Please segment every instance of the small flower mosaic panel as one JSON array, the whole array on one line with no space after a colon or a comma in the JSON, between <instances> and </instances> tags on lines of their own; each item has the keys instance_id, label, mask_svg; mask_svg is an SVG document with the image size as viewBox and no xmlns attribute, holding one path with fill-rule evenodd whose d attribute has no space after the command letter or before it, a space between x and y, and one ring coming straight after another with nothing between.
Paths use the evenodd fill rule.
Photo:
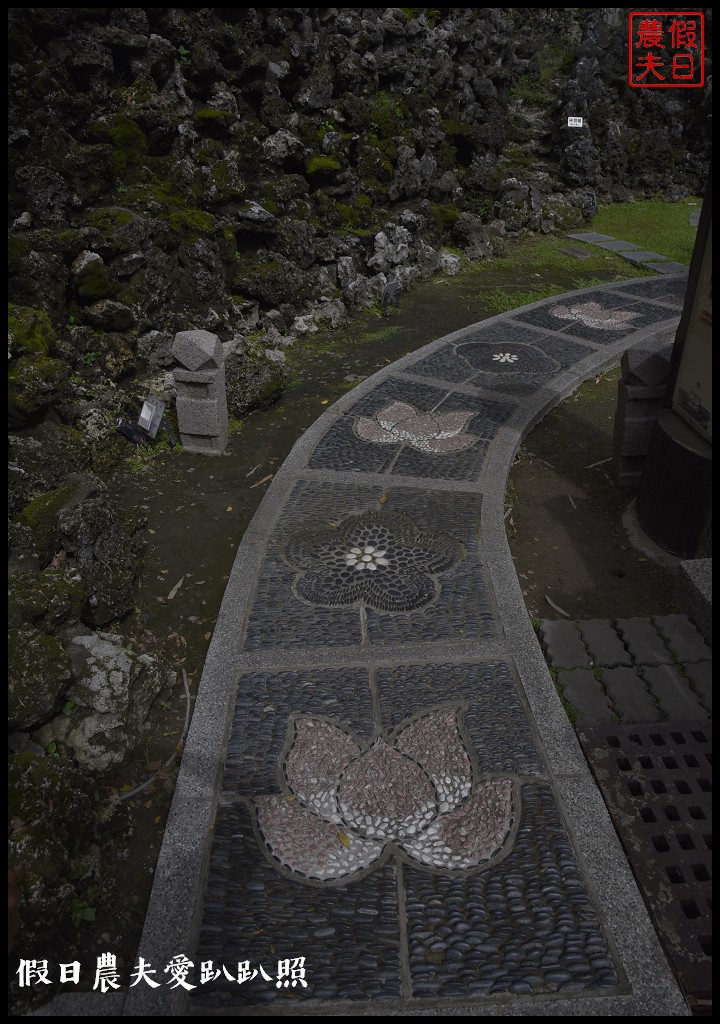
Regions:
<instances>
[{"instance_id":1,"label":"small flower mosaic panel","mask_svg":"<svg viewBox=\"0 0 720 1024\"><path fill-rule=\"evenodd\" d=\"M616 292L595 292L590 295L571 299L558 298L556 302L551 301L540 307L517 315L511 322L535 325L560 334L588 340L600 344L607 344L620 339L653 323L666 320L671 315L661 307L639 301L636 297L626 296Z\"/></svg>"},{"instance_id":2,"label":"small flower mosaic panel","mask_svg":"<svg viewBox=\"0 0 720 1024\"><path fill-rule=\"evenodd\" d=\"M406 891L407 935L412 991L414 998L479 997L488 994L528 995L546 993L607 991L618 988L618 978L549 784L539 782L522 785L522 819L510 855L486 872L450 877L405 866L402 873Z\"/></svg>"},{"instance_id":3,"label":"small flower mosaic panel","mask_svg":"<svg viewBox=\"0 0 720 1024\"><path fill-rule=\"evenodd\" d=\"M564 337L553 337L521 326L515 321L507 321L494 327L480 328L467 333L462 341L413 366L412 371L432 373L442 379L457 381L503 396L522 398L539 390L568 368L588 356L593 350L588 347Z\"/></svg>"},{"instance_id":4,"label":"small flower mosaic panel","mask_svg":"<svg viewBox=\"0 0 720 1024\"><path fill-rule=\"evenodd\" d=\"M504 660L457 665L445 664L416 664L376 669L375 676L381 717L385 728L394 729L410 716L445 703L464 703L464 727L472 744L480 772L538 775L543 773L543 763L536 746L528 718L510 667Z\"/></svg>"},{"instance_id":5,"label":"small flower mosaic panel","mask_svg":"<svg viewBox=\"0 0 720 1024\"><path fill-rule=\"evenodd\" d=\"M479 501L478 495L445 494L398 488L388 491L385 505L377 505L378 488L364 488L365 499L354 514L345 514L349 494L363 489L328 485L323 482L302 482L296 486L272 538L258 581L255 601L249 613L245 644L247 650L357 644L361 640L360 608L366 607L369 642L460 639L468 640L495 635L496 629L486 576L477 548ZM287 529L285 525L304 519L303 529ZM470 603L463 596L472 590L475 599Z\"/></svg>"},{"instance_id":6,"label":"small flower mosaic panel","mask_svg":"<svg viewBox=\"0 0 720 1024\"><path fill-rule=\"evenodd\" d=\"M638 299L651 299L678 308L682 308L686 294L688 281L687 275L677 278L650 278L621 288L618 294L631 296Z\"/></svg>"},{"instance_id":7,"label":"small flower mosaic panel","mask_svg":"<svg viewBox=\"0 0 720 1024\"><path fill-rule=\"evenodd\" d=\"M227 752L223 785L225 791L249 797L257 793L278 793L279 776L278 770L291 716L327 716L339 722L362 742L369 743L375 732L368 672L363 668L328 669L248 673L240 677Z\"/></svg>"},{"instance_id":8,"label":"small flower mosaic panel","mask_svg":"<svg viewBox=\"0 0 720 1024\"><path fill-rule=\"evenodd\" d=\"M211 960L216 964L235 964L247 960L256 968L261 964L272 975L279 959L304 957L307 988L279 988L259 977L240 985L223 977L192 991L192 1006L219 1012L245 1006L272 1006L287 1012L309 1000L397 1000L401 994L401 946L396 871L390 863L359 881L337 889L291 883L273 868L259 848L249 811L243 804L219 809L209 872L203 919L194 962Z\"/></svg>"},{"instance_id":9,"label":"small flower mosaic panel","mask_svg":"<svg viewBox=\"0 0 720 1024\"><path fill-rule=\"evenodd\" d=\"M506 352L508 343L522 343L533 345L543 337L540 333L529 328L513 325L510 330L505 322L488 327L478 326L465 331L460 342L440 348L432 355L422 358L408 367L406 372L416 375L425 376L455 383L467 382L475 375L465 362L455 357L455 349L458 345L479 342L495 346L492 354L502 354Z\"/></svg>"}]
</instances>

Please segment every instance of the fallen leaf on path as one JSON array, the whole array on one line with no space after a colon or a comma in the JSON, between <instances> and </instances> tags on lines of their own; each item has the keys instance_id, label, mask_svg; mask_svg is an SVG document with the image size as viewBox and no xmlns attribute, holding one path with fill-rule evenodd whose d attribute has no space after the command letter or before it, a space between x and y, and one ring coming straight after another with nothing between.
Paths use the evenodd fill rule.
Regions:
<instances>
[{"instance_id":1,"label":"fallen leaf on path","mask_svg":"<svg viewBox=\"0 0 720 1024\"><path fill-rule=\"evenodd\" d=\"M259 464L256 466L248 472L245 476L246 479L251 476L260 468L261 464Z\"/></svg>"},{"instance_id":2,"label":"fallen leaf on path","mask_svg":"<svg viewBox=\"0 0 720 1024\"><path fill-rule=\"evenodd\" d=\"M175 585L171 590L168 595L167 600L172 600L177 593L181 586L185 578L184 575Z\"/></svg>"},{"instance_id":3,"label":"fallen leaf on path","mask_svg":"<svg viewBox=\"0 0 720 1024\"><path fill-rule=\"evenodd\" d=\"M270 474L265 477L255 483L255 484L251 485L250 489L253 489L273 479L273 474Z\"/></svg>"},{"instance_id":4,"label":"fallen leaf on path","mask_svg":"<svg viewBox=\"0 0 720 1024\"><path fill-rule=\"evenodd\" d=\"M559 613L566 617L570 618L569 614L561 608L546 595L545 594L545 599L549 605Z\"/></svg>"},{"instance_id":5,"label":"fallen leaf on path","mask_svg":"<svg viewBox=\"0 0 720 1024\"><path fill-rule=\"evenodd\" d=\"M585 467L585 469L590 469L607 463L611 461L611 457L609 457L598 461Z\"/></svg>"},{"instance_id":6,"label":"fallen leaf on path","mask_svg":"<svg viewBox=\"0 0 720 1024\"><path fill-rule=\"evenodd\" d=\"M573 509L574 511L577 507L572 497L573 496L568 495L568 498Z\"/></svg>"}]
</instances>

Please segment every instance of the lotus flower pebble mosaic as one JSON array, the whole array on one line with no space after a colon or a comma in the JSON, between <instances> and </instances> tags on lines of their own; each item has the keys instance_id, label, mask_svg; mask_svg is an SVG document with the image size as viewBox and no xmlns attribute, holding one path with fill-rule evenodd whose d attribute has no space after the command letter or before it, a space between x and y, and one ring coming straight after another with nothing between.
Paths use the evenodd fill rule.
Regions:
<instances>
[{"instance_id":1,"label":"lotus flower pebble mosaic","mask_svg":"<svg viewBox=\"0 0 720 1024\"><path fill-rule=\"evenodd\" d=\"M467 411L459 411L420 413L412 404L396 401L376 413L374 418L360 417L355 428L357 436L364 440L380 444L407 444L418 451L435 454L446 454L463 450L474 444L478 438L462 433L475 413Z\"/></svg>"},{"instance_id":2,"label":"lotus flower pebble mosaic","mask_svg":"<svg viewBox=\"0 0 720 1024\"><path fill-rule=\"evenodd\" d=\"M577 321L590 328L600 330L624 330L630 321L638 317L641 313L621 310L610 310L596 302L587 302L582 304L569 306L561 304L551 308L550 312L559 319Z\"/></svg>"},{"instance_id":3,"label":"lotus flower pebble mosaic","mask_svg":"<svg viewBox=\"0 0 720 1024\"><path fill-rule=\"evenodd\" d=\"M478 778L460 728L462 715L460 708L440 708L415 719L390 736L378 737L366 748L341 727L320 718L298 718L291 721L282 772L287 795L261 795L254 798L257 822L265 849L275 863L302 880L335 881L356 876L400 852L417 866L444 872L480 869L496 861L510 849L520 808L517 788L512 779L501 777Z\"/></svg>"}]
</instances>

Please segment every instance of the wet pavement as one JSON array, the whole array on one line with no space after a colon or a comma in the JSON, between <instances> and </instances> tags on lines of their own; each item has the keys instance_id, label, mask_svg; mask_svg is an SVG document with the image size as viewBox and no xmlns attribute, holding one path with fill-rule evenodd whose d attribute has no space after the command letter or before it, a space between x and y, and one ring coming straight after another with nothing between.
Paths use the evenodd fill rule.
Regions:
<instances>
[{"instance_id":1,"label":"wet pavement","mask_svg":"<svg viewBox=\"0 0 720 1024\"><path fill-rule=\"evenodd\" d=\"M213 637L162 850L140 954L155 966L183 954L195 965L184 985L130 988L124 1015L448 1014L687 1015L688 1011L543 657L525 608L504 535L503 502L508 469L521 439L543 415L591 374L616 362L624 349L677 322L686 285L683 275L608 286L549 299L458 331L376 374L336 403L306 432L278 472L240 547Z\"/></svg>"}]
</instances>

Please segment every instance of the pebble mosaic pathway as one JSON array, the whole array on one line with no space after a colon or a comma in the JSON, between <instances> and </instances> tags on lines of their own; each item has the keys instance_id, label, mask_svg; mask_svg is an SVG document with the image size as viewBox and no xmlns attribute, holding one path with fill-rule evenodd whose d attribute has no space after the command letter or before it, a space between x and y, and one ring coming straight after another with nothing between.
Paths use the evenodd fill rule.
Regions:
<instances>
[{"instance_id":1,"label":"pebble mosaic pathway","mask_svg":"<svg viewBox=\"0 0 720 1024\"><path fill-rule=\"evenodd\" d=\"M616 851L617 875L596 859L599 835L612 848L612 831L543 662L520 595L501 524L507 470L523 433L560 399L650 331L676 322L682 307L683 279L615 285L554 298L457 332L400 361L345 396L308 431L279 472L241 546L211 647L171 815L143 943L158 959L184 936L183 951L196 966L195 987L162 1012L158 993L130 991L125 1012L135 1016L175 1012L203 1015L511 1012L636 1013L641 1002L671 1016L686 1013L622 858ZM627 902L631 936L610 909Z\"/></svg>"}]
</instances>

